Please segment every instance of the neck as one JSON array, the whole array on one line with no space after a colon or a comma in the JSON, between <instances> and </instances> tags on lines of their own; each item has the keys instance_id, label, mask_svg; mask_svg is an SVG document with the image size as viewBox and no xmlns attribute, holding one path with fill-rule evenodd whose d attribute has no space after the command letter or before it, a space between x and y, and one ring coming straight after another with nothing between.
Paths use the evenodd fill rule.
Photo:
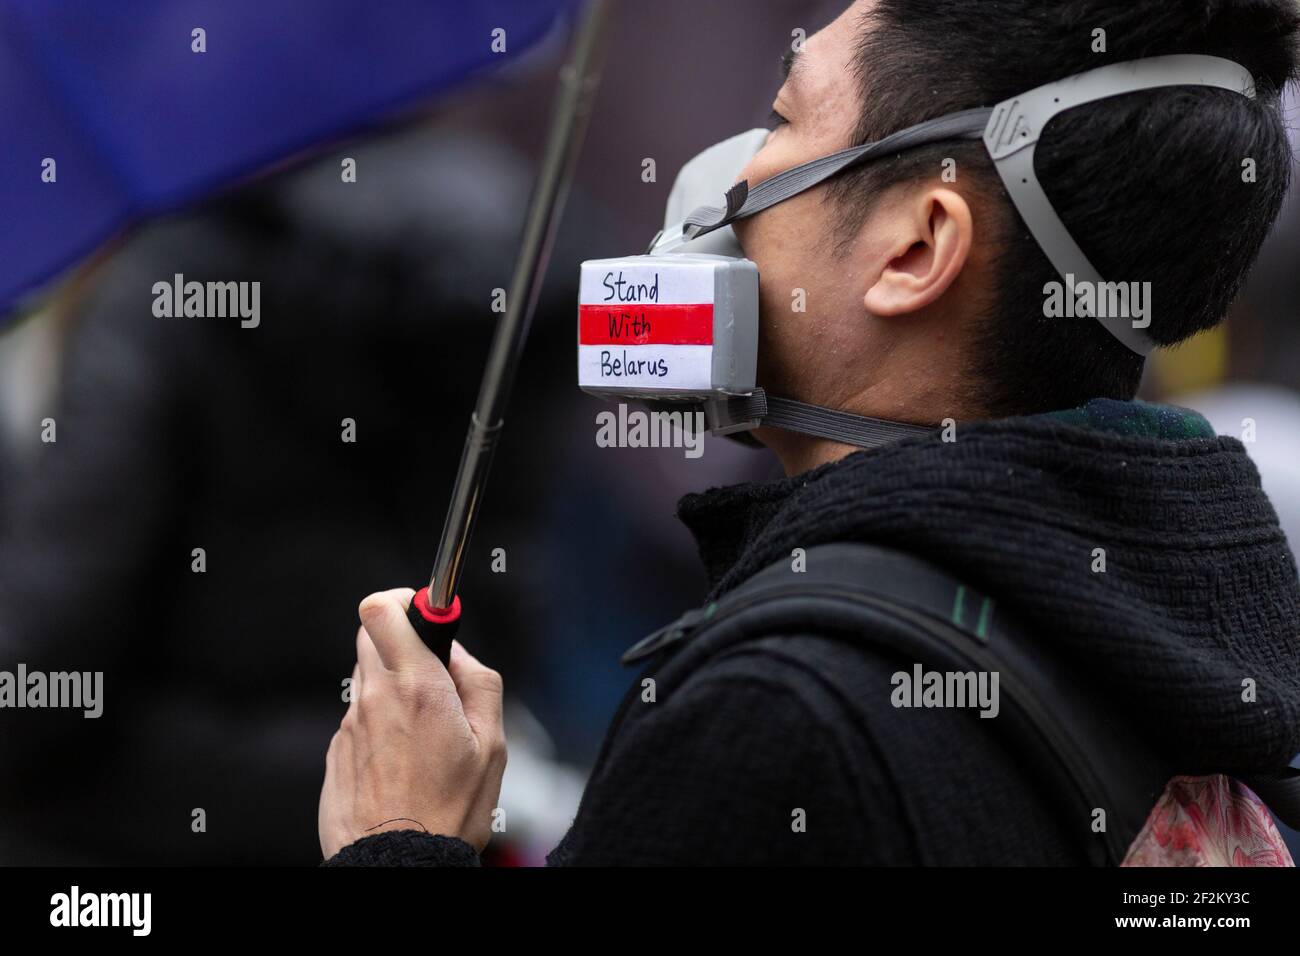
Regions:
<instances>
[{"instance_id":1,"label":"neck","mask_svg":"<svg viewBox=\"0 0 1300 956\"><path fill-rule=\"evenodd\" d=\"M776 428L767 427L754 430L754 436L776 455L787 475L792 476L806 472L825 464L839 460L859 450L856 447Z\"/></svg>"},{"instance_id":2,"label":"neck","mask_svg":"<svg viewBox=\"0 0 1300 956\"><path fill-rule=\"evenodd\" d=\"M950 380L937 380L931 375L882 374L879 380L854 393L826 395L821 401L802 397L800 388L782 389L768 393L885 421L937 426L947 418L970 421L984 416L978 409L957 399L960 385ZM862 449L834 441L771 427L755 429L754 436L774 453L788 476L793 476L844 458ZM826 389L808 389L815 394L825 393Z\"/></svg>"}]
</instances>

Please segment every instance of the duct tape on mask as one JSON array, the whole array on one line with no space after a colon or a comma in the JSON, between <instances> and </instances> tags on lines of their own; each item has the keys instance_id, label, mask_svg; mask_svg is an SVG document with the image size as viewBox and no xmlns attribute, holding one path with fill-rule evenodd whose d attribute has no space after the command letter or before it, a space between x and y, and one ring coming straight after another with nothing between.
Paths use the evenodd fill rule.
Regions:
<instances>
[{"instance_id":1,"label":"duct tape on mask","mask_svg":"<svg viewBox=\"0 0 1300 956\"><path fill-rule=\"evenodd\" d=\"M717 396L749 394L754 389L758 338L758 269L752 261L713 255L682 254L587 261L581 268L578 365L580 387L593 393L664 399L699 400Z\"/></svg>"}]
</instances>

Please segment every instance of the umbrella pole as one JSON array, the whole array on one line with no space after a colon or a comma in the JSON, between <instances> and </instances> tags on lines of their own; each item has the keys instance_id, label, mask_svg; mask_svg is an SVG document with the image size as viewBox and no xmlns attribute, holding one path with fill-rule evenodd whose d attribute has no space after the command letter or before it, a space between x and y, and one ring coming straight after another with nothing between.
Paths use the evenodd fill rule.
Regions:
<instances>
[{"instance_id":1,"label":"umbrella pole","mask_svg":"<svg viewBox=\"0 0 1300 956\"><path fill-rule=\"evenodd\" d=\"M457 593L467 551L497 443L504 426L504 414L539 295L551 249L580 150L601 70L611 0L588 0L568 61L561 71L559 92L542 164L526 218L521 245L506 302L506 313L496 329L469 429L428 587L418 591L408 610L408 620L445 665L460 617L460 603Z\"/></svg>"}]
</instances>

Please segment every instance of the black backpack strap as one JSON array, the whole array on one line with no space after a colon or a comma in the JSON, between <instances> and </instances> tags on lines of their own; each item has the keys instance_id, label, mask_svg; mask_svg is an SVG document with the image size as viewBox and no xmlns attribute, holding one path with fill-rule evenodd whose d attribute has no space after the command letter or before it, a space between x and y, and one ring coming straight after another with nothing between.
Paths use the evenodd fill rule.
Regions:
<instances>
[{"instance_id":1,"label":"black backpack strap","mask_svg":"<svg viewBox=\"0 0 1300 956\"><path fill-rule=\"evenodd\" d=\"M804 571L795 573L787 560L765 569L715 603L689 613L631 648L623 658L626 664L678 646L709 655L733 643L773 633L815 632L853 640L941 671L999 673L1000 713L990 723L1007 735L1013 746L1040 774L1073 821L1094 863L1119 865L1173 773L1114 714L1100 709L1059 661L1043 651L1045 642L1023 632L991 599L933 565L900 551L860 544L831 544L807 550ZM1105 832L1092 832L1097 809L1105 810Z\"/></svg>"}]
</instances>

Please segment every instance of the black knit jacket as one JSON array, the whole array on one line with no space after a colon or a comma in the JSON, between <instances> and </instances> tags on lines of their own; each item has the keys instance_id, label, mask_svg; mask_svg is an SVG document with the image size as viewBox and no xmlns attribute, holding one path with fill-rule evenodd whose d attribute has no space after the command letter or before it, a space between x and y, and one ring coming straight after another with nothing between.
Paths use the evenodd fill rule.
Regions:
<instances>
[{"instance_id":1,"label":"black knit jacket","mask_svg":"<svg viewBox=\"0 0 1300 956\"><path fill-rule=\"evenodd\" d=\"M905 550L940 565L988 595L1051 643L1093 692L1098 708L1113 708L1180 772L1241 772L1280 768L1300 749L1300 590L1294 561L1250 459L1235 439L1214 437L1199 416L1155 405L1101 401L1074 412L962 426L951 443L937 435L864 452L792 479L720 489L682 499L680 515L696 536L715 598L797 549L835 541L865 541ZM902 662L857 643L843 643L811 630L767 635L712 659L668 697L645 704L636 683L622 706L657 708L625 732L615 720L570 831L549 858L550 864L1077 864L1085 861L1078 821L1067 820L1040 790L1042 780L970 710L893 708L885 689ZM365 838L339 852L326 865L475 865L473 849L449 837L404 831Z\"/></svg>"}]
</instances>

